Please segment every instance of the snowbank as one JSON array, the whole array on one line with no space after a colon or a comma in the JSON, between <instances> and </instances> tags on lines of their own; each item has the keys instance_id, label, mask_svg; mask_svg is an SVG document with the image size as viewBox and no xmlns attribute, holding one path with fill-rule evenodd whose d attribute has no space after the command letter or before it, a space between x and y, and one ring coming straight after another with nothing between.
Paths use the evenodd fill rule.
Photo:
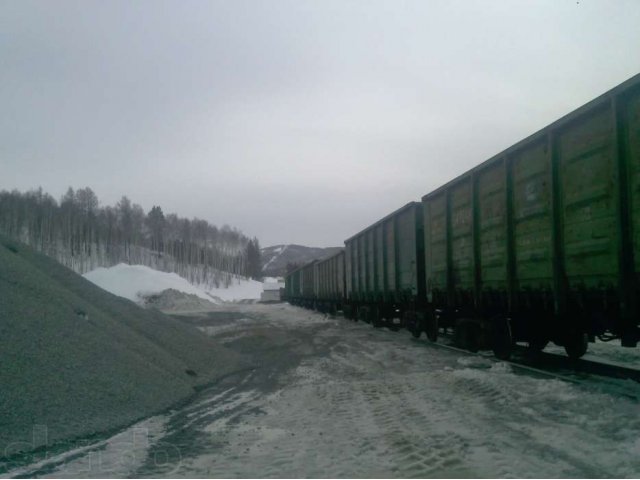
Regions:
<instances>
[{"instance_id":1,"label":"snowbank","mask_svg":"<svg viewBox=\"0 0 640 480\"><path fill-rule=\"evenodd\" d=\"M138 303L143 302L146 297L158 294L167 289L171 289L197 296L203 299L215 302L215 300L203 290L192 285L185 279L174 273L161 272L142 265L128 265L122 263L109 268L99 268L83 275L88 280L105 290Z\"/></svg>"},{"instance_id":2,"label":"snowbank","mask_svg":"<svg viewBox=\"0 0 640 480\"><path fill-rule=\"evenodd\" d=\"M170 289L196 296L202 299L215 303L222 301L233 301L249 299L259 299L263 289L263 283L239 277L234 278L228 288L221 287L215 288L205 285L194 286L185 279L174 273L161 272L142 265L135 265L119 264L109 268L99 268L85 274L85 278L105 290L138 303L144 303L146 298L157 295L166 290Z\"/></svg>"},{"instance_id":3,"label":"snowbank","mask_svg":"<svg viewBox=\"0 0 640 480\"><path fill-rule=\"evenodd\" d=\"M200 286L201 289L204 289L207 293L224 301L235 301L249 299L259 299L263 289L263 283L255 280L247 279L237 277L232 280L232 282L228 288L221 287L219 288L213 288Z\"/></svg>"}]
</instances>

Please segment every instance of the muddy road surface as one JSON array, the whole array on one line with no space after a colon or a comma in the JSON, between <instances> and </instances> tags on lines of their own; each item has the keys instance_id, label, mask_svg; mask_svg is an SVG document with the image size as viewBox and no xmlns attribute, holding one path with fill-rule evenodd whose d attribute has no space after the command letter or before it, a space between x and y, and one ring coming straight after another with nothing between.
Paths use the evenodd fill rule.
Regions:
<instances>
[{"instance_id":1,"label":"muddy road surface","mask_svg":"<svg viewBox=\"0 0 640 480\"><path fill-rule=\"evenodd\" d=\"M478 357L433 346L425 338L414 340L407 331L395 332L303 310L289 305L231 304L209 313L176 316L251 359L255 366L198 392L187 404L137 424L110 437L12 471L12 475L78 477L468 477L639 477L640 473L640 386L629 382L569 381L514 370L510 365L488 357Z\"/></svg>"}]
</instances>

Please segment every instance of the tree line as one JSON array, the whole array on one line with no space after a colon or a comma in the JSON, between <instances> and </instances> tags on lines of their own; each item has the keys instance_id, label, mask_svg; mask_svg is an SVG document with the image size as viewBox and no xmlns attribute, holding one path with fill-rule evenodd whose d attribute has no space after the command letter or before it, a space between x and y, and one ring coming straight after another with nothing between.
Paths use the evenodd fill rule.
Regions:
<instances>
[{"instance_id":1,"label":"tree line","mask_svg":"<svg viewBox=\"0 0 640 480\"><path fill-rule=\"evenodd\" d=\"M235 228L225 225L220 228L199 218L187 219L172 213L165 215L160 206L153 206L147 214L142 207L124 196L113 206L101 206L97 195L88 187L75 190L71 186L58 202L41 188L23 193L16 191L0 191L0 231L10 237L23 242L52 257L81 274L99 267L108 267L119 263L140 264L164 271L177 273L193 283L214 286L229 285L234 275L261 278L260 246L257 238L251 239Z\"/></svg>"}]
</instances>

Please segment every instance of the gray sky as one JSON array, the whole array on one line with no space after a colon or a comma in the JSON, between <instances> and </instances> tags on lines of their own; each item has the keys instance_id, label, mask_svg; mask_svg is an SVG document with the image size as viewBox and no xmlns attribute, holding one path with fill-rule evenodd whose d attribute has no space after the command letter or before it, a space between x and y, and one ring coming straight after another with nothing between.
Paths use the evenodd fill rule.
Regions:
<instances>
[{"instance_id":1,"label":"gray sky","mask_svg":"<svg viewBox=\"0 0 640 480\"><path fill-rule=\"evenodd\" d=\"M93 188L103 204L112 204L125 194L148 211L155 203L182 216L203 218L220 226L226 222L261 240L261 244L298 243L313 246L341 245L344 239L402 205L421 196L640 71L640 1L418 1L157 1L37 2L0 0L0 189L41 187L58 199L68 186Z\"/></svg>"}]
</instances>

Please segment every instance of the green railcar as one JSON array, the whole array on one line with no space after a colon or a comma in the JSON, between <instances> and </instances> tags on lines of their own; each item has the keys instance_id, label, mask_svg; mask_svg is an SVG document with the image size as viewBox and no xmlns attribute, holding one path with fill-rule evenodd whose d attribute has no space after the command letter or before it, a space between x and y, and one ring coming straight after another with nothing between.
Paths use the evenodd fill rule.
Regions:
<instances>
[{"instance_id":1,"label":"green railcar","mask_svg":"<svg viewBox=\"0 0 640 480\"><path fill-rule=\"evenodd\" d=\"M345 241L346 301L346 314L352 318L371 322L377 326L387 323L391 326L396 326L408 318L413 318L415 310L425 301L422 221L422 205L418 202L411 202Z\"/></svg>"},{"instance_id":2,"label":"green railcar","mask_svg":"<svg viewBox=\"0 0 640 480\"><path fill-rule=\"evenodd\" d=\"M300 293L300 305L306 308L314 308L316 299L315 291L316 289L316 276L315 265L317 261L313 260L300 268L300 285L299 289Z\"/></svg>"},{"instance_id":3,"label":"green railcar","mask_svg":"<svg viewBox=\"0 0 640 480\"><path fill-rule=\"evenodd\" d=\"M285 280L285 285L286 299L290 304L295 305L300 305L302 301L303 297L301 287L302 284L301 279L301 273L303 269L299 268L286 275Z\"/></svg>"},{"instance_id":4,"label":"green railcar","mask_svg":"<svg viewBox=\"0 0 640 480\"><path fill-rule=\"evenodd\" d=\"M564 345L569 356L580 357L586 350L587 340L621 338L623 346L636 346L639 337L637 300L639 292L640 254L640 74L423 197L426 289L426 301L435 308L440 325L476 331L462 335L490 343L497 355L508 356L512 341L527 341L532 348L542 348L549 340Z\"/></svg>"},{"instance_id":5,"label":"green railcar","mask_svg":"<svg viewBox=\"0 0 640 480\"><path fill-rule=\"evenodd\" d=\"M319 260L315 265L315 276L316 284L315 291L316 309L323 312L334 314L338 311L343 309L345 294L345 252L342 250L337 253L325 259Z\"/></svg>"}]
</instances>

